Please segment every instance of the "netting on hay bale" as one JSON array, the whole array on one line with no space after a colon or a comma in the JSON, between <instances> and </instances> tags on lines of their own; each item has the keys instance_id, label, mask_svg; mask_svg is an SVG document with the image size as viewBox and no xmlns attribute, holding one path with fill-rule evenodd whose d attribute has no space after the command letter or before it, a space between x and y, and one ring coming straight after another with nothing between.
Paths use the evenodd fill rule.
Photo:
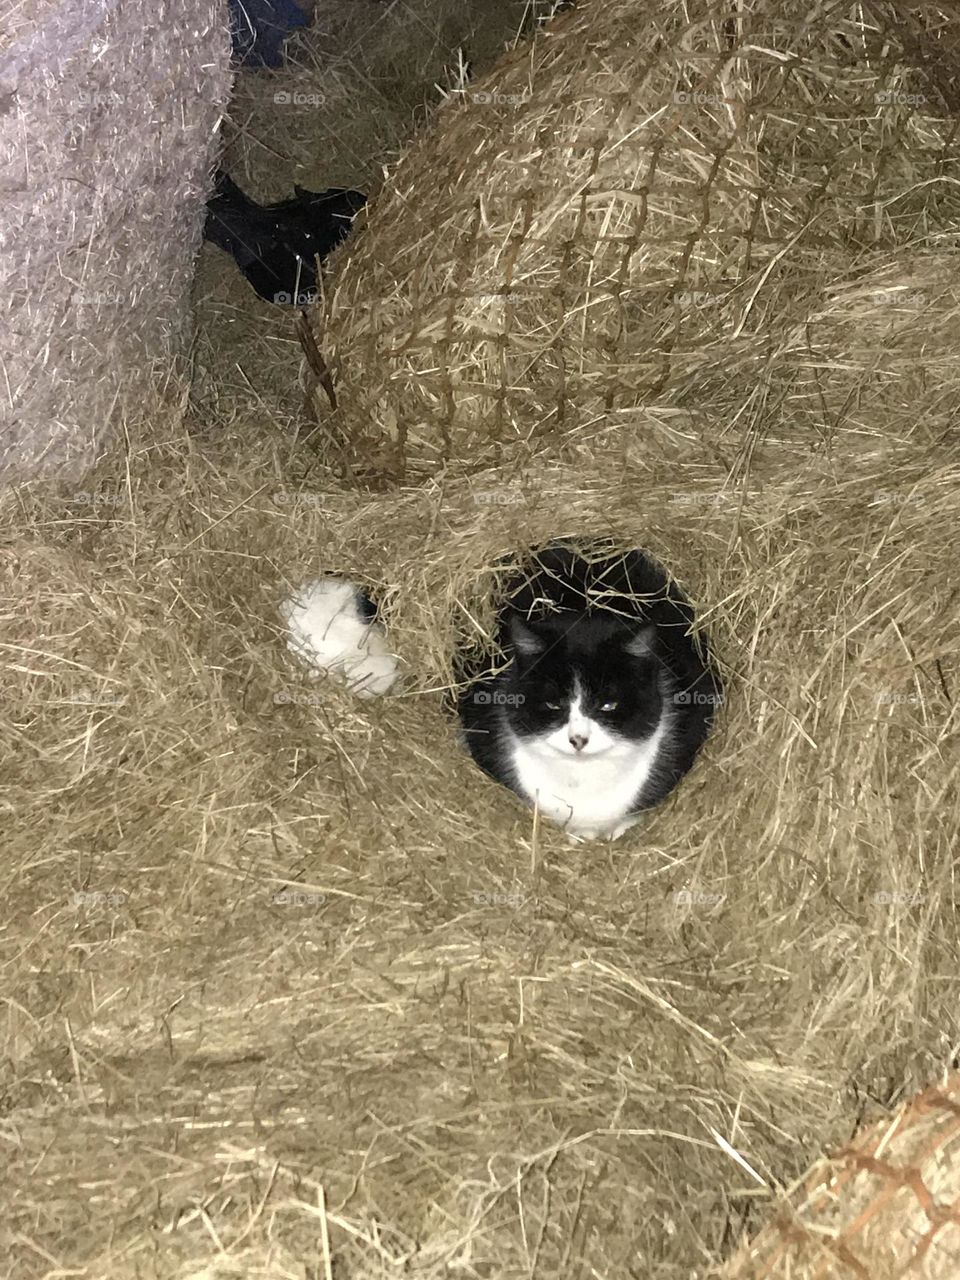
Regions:
<instances>
[{"instance_id":1,"label":"netting on hay bale","mask_svg":"<svg viewBox=\"0 0 960 1280\"><path fill-rule=\"evenodd\" d=\"M541 456L368 495L324 479L324 492L281 493L273 510L296 520L287 572L291 586L314 571L335 571L364 582L381 605L391 640L403 660L407 688L422 692L455 682L454 654L461 644L486 646L493 632L493 566L501 557L559 536L615 537L624 548L641 545L660 558L692 596L723 663L736 672L732 704L768 689L787 718L781 727L791 741L798 730L794 715L815 717L804 751L824 735L833 742L850 733L848 767L856 774L865 748L861 720L873 723L884 692L919 679L935 701L940 675L952 690L957 668L958 622L952 606L927 601L917 586L906 592L905 609L934 609L936 639L925 640L929 623L905 622L909 655L890 624L892 603L904 587L888 554L894 539L935 547L944 535L956 468L944 444L953 432L960 370L960 253L893 253L873 258L872 269L839 281L802 325L819 403L835 408L856 389L849 411L850 429L834 449L800 449L777 403L753 403L755 388L748 369L732 370L699 407L716 416L729 403L735 419L752 414L757 438L746 461L738 457L721 429L711 438L696 430L689 413L640 408L630 437L600 421L584 428L559 460ZM860 632L853 616L866 601L842 603L850 569L874 535L886 563ZM825 848L844 845L816 749L808 759ZM849 624L859 637L839 647L836 667L823 666L830 643ZM776 624L764 622L762 641L749 638L761 624L753 610L775 600ZM836 593L837 618L820 613L827 590ZM787 801L782 793L757 804L783 813ZM757 709L769 738L779 714ZM850 812L850 840L864 815ZM762 338L755 339L757 359L765 357ZM780 634L797 624L796 642Z\"/></svg>"},{"instance_id":2,"label":"netting on hay bale","mask_svg":"<svg viewBox=\"0 0 960 1280\"><path fill-rule=\"evenodd\" d=\"M956 225L958 202L953 89L940 64L920 56L939 33L929 12L905 26L905 11L884 3L826 3L809 14L787 0L760 0L735 12L713 0L649 7L637 0L585 4L555 20L533 44L508 56L486 80L467 87L393 170L341 265L334 288L313 322L334 374L340 408L321 407L320 435L355 477L418 478L442 464L481 466L569 440L600 417L627 425L639 406L684 407L710 398L734 368L750 374L769 397L790 397L792 418L802 439L821 426L825 411L818 386L795 387L813 364L801 340L809 314L824 305L835 281L892 249L919 245Z\"/></svg>"},{"instance_id":3,"label":"netting on hay bale","mask_svg":"<svg viewBox=\"0 0 960 1280\"><path fill-rule=\"evenodd\" d=\"M0 341L3 387L0 403L0 478L12 481L40 474L75 475L95 458L124 409L135 407L150 384L153 367L166 371L189 337L189 294L218 122L230 91L228 18L221 0L44 0L17 10L0 57Z\"/></svg>"},{"instance_id":4,"label":"netting on hay bale","mask_svg":"<svg viewBox=\"0 0 960 1280\"><path fill-rule=\"evenodd\" d=\"M819 1161L799 1186L791 1189L770 1225L752 1243L744 1244L735 1258L717 1274L717 1280L903 1280L954 1280L960 1273L960 1075L953 1074L942 1087L931 1087L900 1108L894 1117L871 1126L837 1154Z\"/></svg>"}]
</instances>

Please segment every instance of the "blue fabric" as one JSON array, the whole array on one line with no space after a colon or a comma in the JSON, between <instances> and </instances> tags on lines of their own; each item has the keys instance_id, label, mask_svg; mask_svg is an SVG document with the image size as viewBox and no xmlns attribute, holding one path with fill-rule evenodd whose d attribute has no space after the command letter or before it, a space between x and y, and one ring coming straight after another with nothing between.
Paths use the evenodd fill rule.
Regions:
<instances>
[{"instance_id":1,"label":"blue fabric","mask_svg":"<svg viewBox=\"0 0 960 1280\"><path fill-rule=\"evenodd\" d=\"M229 0L234 63L243 66L279 68L283 61L283 42L295 29L308 25L308 18L293 0Z\"/></svg>"}]
</instances>

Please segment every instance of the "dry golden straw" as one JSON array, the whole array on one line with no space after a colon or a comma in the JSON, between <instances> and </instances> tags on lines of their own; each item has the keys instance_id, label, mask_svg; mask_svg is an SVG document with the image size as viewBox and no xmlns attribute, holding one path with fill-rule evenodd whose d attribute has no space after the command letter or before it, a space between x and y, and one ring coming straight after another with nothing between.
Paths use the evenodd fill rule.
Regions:
<instances>
[{"instance_id":1,"label":"dry golden straw","mask_svg":"<svg viewBox=\"0 0 960 1280\"><path fill-rule=\"evenodd\" d=\"M789 0L760 0L731 7L711 0L649 6L635 0L580 5L557 18L540 41L517 52L452 99L387 179L316 323L337 383L340 409L321 404L321 436L356 480L418 478L446 462L469 468L556 449L600 418L626 420L641 407L684 407L716 396L716 382L737 366L766 394L777 396L810 366L802 326L827 282L882 253L956 226L958 207L954 117L933 69L906 49L904 9L887 3L822 4L810 12ZM799 400L790 391L791 415L808 436L825 414L817 387Z\"/></svg>"},{"instance_id":2,"label":"dry golden straw","mask_svg":"<svg viewBox=\"0 0 960 1280\"><path fill-rule=\"evenodd\" d=\"M707 41L699 10L633 6L630 38L610 38L622 2L569 13L483 84L508 86L551 67L561 145L550 144L545 105L519 105L529 131L503 138L499 103L447 105L401 166L346 263L321 349L333 369L348 451L320 401L314 450L281 438L260 409L195 435L171 409L127 426L123 449L74 486L35 483L0 495L0 1254L14 1276L98 1280L682 1280L709 1275L765 1225L771 1200L860 1128L860 1117L957 1070L960 799L960 456L960 300L953 120L876 6L740 9L757 31L749 84L781 93L737 164L780 150L784 181L766 188L745 264L752 189L718 171L706 232L692 244L684 290L742 279L717 306L664 296L703 209L704 136L721 137L724 110L678 120L659 167L630 296L611 289L633 217L644 166L613 173L629 137L598 152L607 192L576 226L588 163L569 144L569 121L613 122L631 84L672 92L680 45ZM692 598L723 672L727 701L701 759L670 799L620 842L578 848L481 775L461 747L448 705L455 645L489 640L492 566L505 553L566 534L604 534L657 555ZM288 590L321 571L351 574L372 588L404 671L398 695L369 703L299 669L287 651L277 609ZM509 252L532 289L503 348L504 384L464 391L501 354L451 270L473 224L489 288L500 288ZM451 417L433 338L453 306ZM889 82L929 100L878 110L874 48ZM956 1194L932 1175L933 1152L902 1156L943 1204ZM385 432L390 405L409 430L401 459ZM437 224L412 236L405 190ZM457 212L491 209L490 235ZM415 321L424 343L389 354ZM514 201L523 173L536 199ZM450 425L449 464L435 444Z\"/></svg>"}]
</instances>

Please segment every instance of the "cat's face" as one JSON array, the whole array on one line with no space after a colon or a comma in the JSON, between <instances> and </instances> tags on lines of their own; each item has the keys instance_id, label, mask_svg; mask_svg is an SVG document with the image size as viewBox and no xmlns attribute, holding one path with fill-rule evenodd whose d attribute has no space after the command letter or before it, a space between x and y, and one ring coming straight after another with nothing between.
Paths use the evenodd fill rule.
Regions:
<instances>
[{"instance_id":1,"label":"cat's face","mask_svg":"<svg viewBox=\"0 0 960 1280\"><path fill-rule=\"evenodd\" d=\"M660 665L653 651L653 628L630 632L605 622L580 616L573 625L532 625L514 616L509 627L515 656L509 672L506 717L514 732L573 760L625 753L656 730L664 710L660 686Z\"/></svg>"}]
</instances>

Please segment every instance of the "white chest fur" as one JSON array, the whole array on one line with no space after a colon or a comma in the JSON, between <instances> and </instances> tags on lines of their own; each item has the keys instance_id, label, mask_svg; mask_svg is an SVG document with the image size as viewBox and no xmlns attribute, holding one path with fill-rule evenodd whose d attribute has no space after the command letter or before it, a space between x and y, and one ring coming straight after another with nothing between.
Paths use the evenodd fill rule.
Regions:
<instances>
[{"instance_id":1,"label":"white chest fur","mask_svg":"<svg viewBox=\"0 0 960 1280\"><path fill-rule=\"evenodd\" d=\"M616 837L635 822L626 816L658 762L667 730L666 722L662 719L654 734L640 743L618 741L596 756L567 755L548 741L512 738L512 761L518 787L531 803L536 803L542 814L566 829L569 834L583 838Z\"/></svg>"}]
</instances>

